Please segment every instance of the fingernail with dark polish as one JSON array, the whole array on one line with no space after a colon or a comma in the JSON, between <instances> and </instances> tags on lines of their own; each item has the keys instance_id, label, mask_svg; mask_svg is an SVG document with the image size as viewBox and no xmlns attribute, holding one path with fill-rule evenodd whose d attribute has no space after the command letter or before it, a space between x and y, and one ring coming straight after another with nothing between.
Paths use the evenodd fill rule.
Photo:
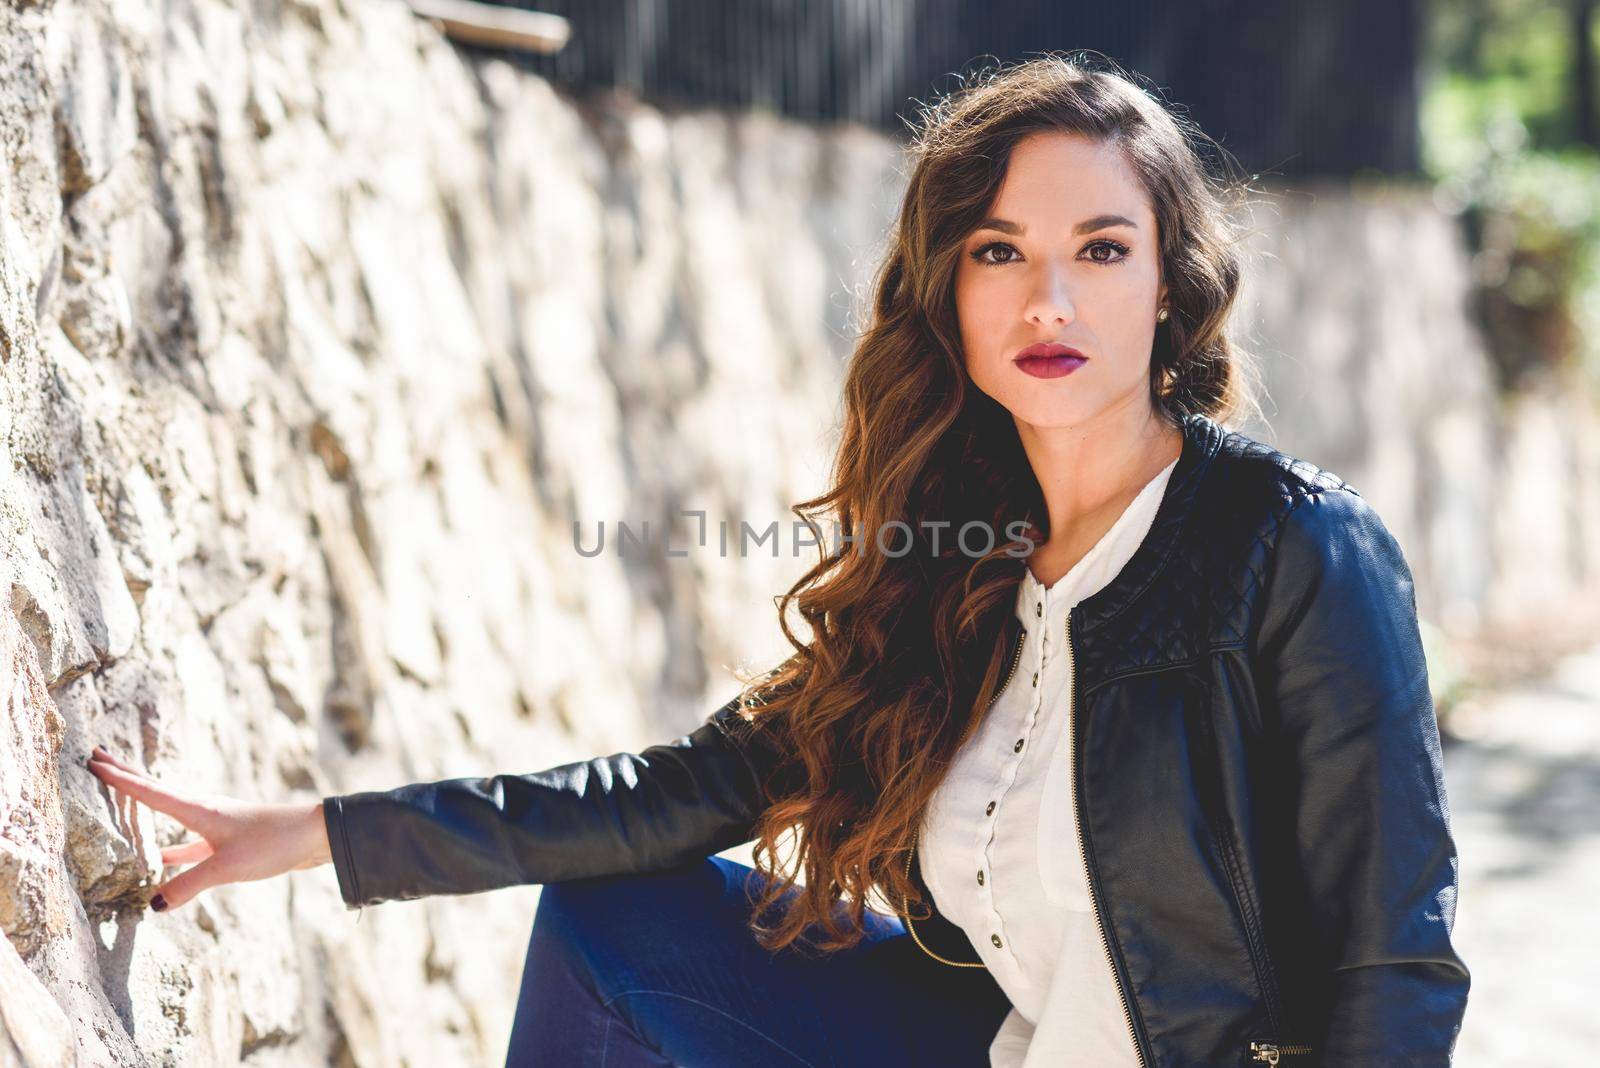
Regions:
<instances>
[{"instance_id":1,"label":"fingernail with dark polish","mask_svg":"<svg viewBox=\"0 0 1600 1068\"><path fill-rule=\"evenodd\" d=\"M151 907L157 911L166 911L167 905L163 895L158 893L154 895L150 902Z\"/></svg>"}]
</instances>

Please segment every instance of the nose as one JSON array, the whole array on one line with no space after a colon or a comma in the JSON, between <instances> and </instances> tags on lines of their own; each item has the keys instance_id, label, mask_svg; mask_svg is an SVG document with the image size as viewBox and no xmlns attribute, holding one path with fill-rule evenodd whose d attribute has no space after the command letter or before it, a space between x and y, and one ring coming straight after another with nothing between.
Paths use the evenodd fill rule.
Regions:
<instances>
[{"instance_id":1,"label":"nose","mask_svg":"<svg viewBox=\"0 0 1600 1068\"><path fill-rule=\"evenodd\" d=\"M1028 321L1050 328L1070 323L1076 318L1075 305L1070 294L1066 270L1051 263L1043 267L1038 273L1029 297L1025 315Z\"/></svg>"}]
</instances>

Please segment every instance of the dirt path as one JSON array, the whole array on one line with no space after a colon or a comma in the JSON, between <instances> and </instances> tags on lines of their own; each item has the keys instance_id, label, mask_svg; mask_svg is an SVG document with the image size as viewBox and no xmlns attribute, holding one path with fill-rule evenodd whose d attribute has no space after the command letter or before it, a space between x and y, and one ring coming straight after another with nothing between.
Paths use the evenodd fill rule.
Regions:
<instances>
[{"instance_id":1,"label":"dirt path","mask_svg":"<svg viewBox=\"0 0 1600 1068\"><path fill-rule=\"evenodd\" d=\"M1461 859L1459 900L1455 931L1456 946L1474 976L1455 1063L1463 1068L1494 1068L1542 1063L1590 1063L1600 1045L1600 863L1600 645L1583 653L1567 656L1546 677L1478 696L1453 712L1444 755L1452 821Z\"/></svg>"}]
</instances>

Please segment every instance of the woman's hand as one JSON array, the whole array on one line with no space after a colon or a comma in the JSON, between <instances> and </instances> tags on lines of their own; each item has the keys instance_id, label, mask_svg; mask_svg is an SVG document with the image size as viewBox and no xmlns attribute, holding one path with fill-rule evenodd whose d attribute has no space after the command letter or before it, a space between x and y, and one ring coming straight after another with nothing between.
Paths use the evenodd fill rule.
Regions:
<instances>
[{"instance_id":1,"label":"woman's hand","mask_svg":"<svg viewBox=\"0 0 1600 1068\"><path fill-rule=\"evenodd\" d=\"M191 796L160 785L154 779L96 747L88 761L88 768L107 786L170 816L200 837L161 850L163 865L194 864L158 887L150 906L158 911L179 907L204 890L233 882L259 880L332 861L320 802L279 804L251 803L217 795Z\"/></svg>"}]
</instances>

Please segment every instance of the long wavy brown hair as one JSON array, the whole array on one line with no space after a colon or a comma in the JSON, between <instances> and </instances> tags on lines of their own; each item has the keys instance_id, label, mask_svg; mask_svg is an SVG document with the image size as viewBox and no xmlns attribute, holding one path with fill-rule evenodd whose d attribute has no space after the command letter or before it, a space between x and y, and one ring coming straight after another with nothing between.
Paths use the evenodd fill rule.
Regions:
<instances>
[{"instance_id":1,"label":"long wavy brown hair","mask_svg":"<svg viewBox=\"0 0 1600 1068\"><path fill-rule=\"evenodd\" d=\"M796 651L777 668L742 684L739 729L781 754L756 831L755 865L767 878L749 923L759 943L773 952L796 942L828 952L858 944L868 897L875 889L891 907L925 919L920 894L906 874L907 854L928 802L999 682L1004 654L999 638L1026 566L1019 529L1035 544L1048 538L1048 513L1010 414L972 384L965 367L953 297L961 245L987 214L1003 181L1013 145L1030 134L1054 130L1082 134L1120 148L1143 185L1158 221L1170 317L1158 326L1149 372L1152 408L1175 427L1193 411L1223 419L1251 395L1240 374L1249 368L1224 331L1240 280L1239 234L1227 211L1240 187L1209 172L1201 148L1214 143L1108 59L1080 52L1052 53L977 73L955 92L921 108L909 151L912 168L844 381L842 431L827 492L791 508L804 522L861 536L860 542L822 538L821 559L779 599L779 624ZM993 548L982 556L952 543L964 524L977 521L995 533ZM763 919L804 870L804 886L774 924ZM812 630L808 641L797 639L786 619L793 604ZM787 871L777 865L785 837L793 854Z\"/></svg>"}]
</instances>

